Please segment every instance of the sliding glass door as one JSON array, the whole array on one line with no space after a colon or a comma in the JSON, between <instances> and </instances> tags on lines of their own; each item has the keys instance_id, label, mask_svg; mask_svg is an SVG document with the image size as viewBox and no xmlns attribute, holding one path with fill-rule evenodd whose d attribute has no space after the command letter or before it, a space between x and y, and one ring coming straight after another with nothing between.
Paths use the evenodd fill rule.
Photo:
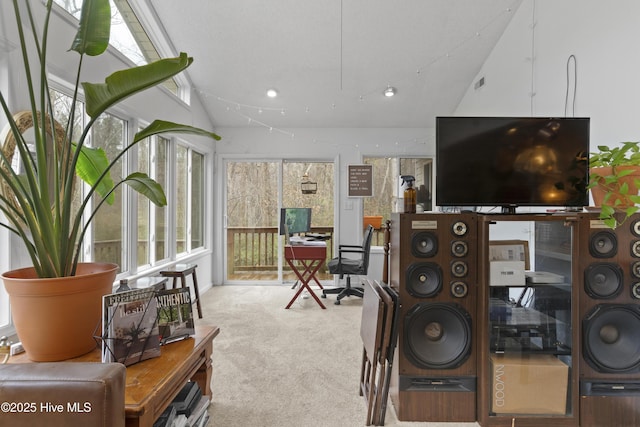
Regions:
<instances>
[{"instance_id":1,"label":"sliding glass door","mask_svg":"<svg viewBox=\"0 0 640 427\"><path fill-rule=\"evenodd\" d=\"M282 208L297 207L311 208L311 232L333 235L334 215L334 199L333 195L334 185L334 163L317 162L285 161L283 165L283 195ZM289 266L285 264L282 270L284 283L296 280L295 274L291 270ZM319 280L331 279L333 275L329 275L325 264L318 273ZM332 238L327 243L327 259L332 258Z\"/></svg>"},{"instance_id":2,"label":"sliding glass door","mask_svg":"<svg viewBox=\"0 0 640 427\"><path fill-rule=\"evenodd\" d=\"M295 281L295 277L282 258L284 239L279 233L280 207L312 207L312 232L333 234L333 205L334 173L333 162L275 161L225 161L226 182L225 247L225 283L255 283L272 284ZM331 250L332 244L329 240L327 254L328 258L332 255ZM321 278L329 279L324 267ZM316 191L312 192L307 188L315 183ZM308 185L303 193L303 181Z\"/></svg>"}]
</instances>

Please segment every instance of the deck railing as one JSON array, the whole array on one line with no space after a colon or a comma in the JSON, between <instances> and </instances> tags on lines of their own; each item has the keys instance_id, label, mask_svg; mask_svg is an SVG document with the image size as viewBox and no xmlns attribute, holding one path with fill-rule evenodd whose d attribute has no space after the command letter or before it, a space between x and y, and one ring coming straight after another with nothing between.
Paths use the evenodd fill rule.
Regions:
<instances>
[{"instance_id":1,"label":"deck railing","mask_svg":"<svg viewBox=\"0 0 640 427\"><path fill-rule=\"evenodd\" d=\"M278 253L278 241L284 237L278 235L278 227L228 227L227 232L227 270L229 276L237 273L277 271ZM330 236L327 242L327 261L333 258L333 237L334 231L333 227L312 227L312 233L326 234ZM372 246L382 246L384 242L383 230L374 230L372 241ZM284 265L285 271L289 269L288 265ZM324 267L326 272L326 263Z\"/></svg>"},{"instance_id":2,"label":"deck railing","mask_svg":"<svg viewBox=\"0 0 640 427\"><path fill-rule=\"evenodd\" d=\"M227 270L229 279L238 274L256 274L271 272L274 277L277 273L278 253L278 242L284 236L278 236L278 227L229 227L227 231ZM121 263L122 244L119 240L94 242L94 258L105 262ZM330 236L327 242L327 262L334 257L333 248L333 237L334 231L333 227L312 227L312 233L326 234ZM372 246L384 246L384 229L376 229L372 238ZM146 249L146 242L139 242L139 257ZM320 273L327 275L326 262ZM289 266L285 263L283 267L285 272L290 272ZM156 249L164 252L164 246Z\"/></svg>"}]
</instances>

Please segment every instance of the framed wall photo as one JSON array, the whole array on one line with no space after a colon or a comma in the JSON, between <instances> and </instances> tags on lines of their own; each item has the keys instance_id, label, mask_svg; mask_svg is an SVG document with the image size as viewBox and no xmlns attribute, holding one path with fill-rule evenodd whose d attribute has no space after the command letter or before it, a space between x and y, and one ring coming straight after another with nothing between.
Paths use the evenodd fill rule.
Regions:
<instances>
[{"instance_id":1,"label":"framed wall photo","mask_svg":"<svg viewBox=\"0 0 640 427\"><path fill-rule=\"evenodd\" d=\"M373 165L363 164L361 165L348 165L348 197L373 197Z\"/></svg>"}]
</instances>

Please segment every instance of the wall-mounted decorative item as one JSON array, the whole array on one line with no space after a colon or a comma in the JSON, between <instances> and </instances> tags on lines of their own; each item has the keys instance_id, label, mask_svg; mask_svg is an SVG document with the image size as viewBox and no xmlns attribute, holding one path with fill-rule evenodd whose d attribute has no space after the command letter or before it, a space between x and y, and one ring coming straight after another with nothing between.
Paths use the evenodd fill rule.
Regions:
<instances>
[{"instance_id":1,"label":"wall-mounted decorative item","mask_svg":"<svg viewBox=\"0 0 640 427\"><path fill-rule=\"evenodd\" d=\"M362 165L348 165L348 193L349 197L373 197L373 176L372 178L373 165L364 164Z\"/></svg>"}]
</instances>

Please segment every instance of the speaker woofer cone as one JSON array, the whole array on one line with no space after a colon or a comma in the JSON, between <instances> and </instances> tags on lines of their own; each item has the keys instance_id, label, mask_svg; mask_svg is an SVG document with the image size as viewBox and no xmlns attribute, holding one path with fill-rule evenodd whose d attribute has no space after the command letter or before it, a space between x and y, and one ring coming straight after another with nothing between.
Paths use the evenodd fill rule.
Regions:
<instances>
[{"instance_id":1,"label":"speaker woofer cone","mask_svg":"<svg viewBox=\"0 0 640 427\"><path fill-rule=\"evenodd\" d=\"M623 283L623 273L621 268L617 264L609 263L595 263L590 265L585 269L584 276L584 288L586 293L591 297L597 299L607 299L616 297L622 291Z\"/></svg>"},{"instance_id":2,"label":"speaker woofer cone","mask_svg":"<svg viewBox=\"0 0 640 427\"><path fill-rule=\"evenodd\" d=\"M405 318L404 330L404 348L406 357L417 367L425 369L450 369L460 366L469 356L471 352L472 331L470 314L460 306L453 303L421 303L412 308Z\"/></svg>"},{"instance_id":3,"label":"speaker woofer cone","mask_svg":"<svg viewBox=\"0 0 640 427\"><path fill-rule=\"evenodd\" d=\"M414 234L411 239L411 251L414 256L420 258L428 258L432 257L436 255L438 250L438 240L437 235L431 232L422 231Z\"/></svg>"},{"instance_id":4,"label":"speaker woofer cone","mask_svg":"<svg viewBox=\"0 0 640 427\"><path fill-rule=\"evenodd\" d=\"M424 263L415 263L409 266L406 275L406 289L409 294L418 298L427 298L436 296L442 290L443 275L441 267L435 263L426 262Z\"/></svg>"},{"instance_id":5,"label":"speaker woofer cone","mask_svg":"<svg viewBox=\"0 0 640 427\"><path fill-rule=\"evenodd\" d=\"M631 247L630 252L631 250L631 255L636 258L640 258L640 241L635 241L631 243Z\"/></svg>"},{"instance_id":6,"label":"speaker woofer cone","mask_svg":"<svg viewBox=\"0 0 640 427\"><path fill-rule=\"evenodd\" d=\"M600 372L613 373L627 373L640 371L640 309L637 305L609 304L597 305L583 320L583 354L584 358L590 366Z\"/></svg>"},{"instance_id":7,"label":"speaker woofer cone","mask_svg":"<svg viewBox=\"0 0 640 427\"><path fill-rule=\"evenodd\" d=\"M611 258L617 254L617 238L615 234L608 230L595 232L591 237L589 243L589 250L591 255L596 258Z\"/></svg>"}]
</instances>

